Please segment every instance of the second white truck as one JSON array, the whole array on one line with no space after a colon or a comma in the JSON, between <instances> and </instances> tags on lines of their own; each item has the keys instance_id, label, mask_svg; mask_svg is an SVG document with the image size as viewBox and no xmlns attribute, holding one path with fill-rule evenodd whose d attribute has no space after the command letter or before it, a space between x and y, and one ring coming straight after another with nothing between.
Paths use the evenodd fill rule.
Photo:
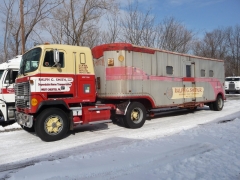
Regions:
<instances>
[{"instance_id":1,"label":"second white truck","mask_svg":"<svg viewBox=\"0 0 240 180\"><path fill-rule=\"evenodd\" d=\"M21 59L22 56L20 54L12 59L0 64L0 124L3 124L15 120L15 101L14 86L15 80L18 74L18 70L20 65Z\"/></svg>"},{"instance_id":2,"label":"second white truck","mask_svg":"<svg viewBox=\"0 0 240 180\"><path fill-rule=\"evenodd\" d=\"M240 95L240 76L233 76L231 77L226 77L225 82L225 90L226 94L233 93L231 92L235 93L239 93Z\"/></svg>"}]
</instances>

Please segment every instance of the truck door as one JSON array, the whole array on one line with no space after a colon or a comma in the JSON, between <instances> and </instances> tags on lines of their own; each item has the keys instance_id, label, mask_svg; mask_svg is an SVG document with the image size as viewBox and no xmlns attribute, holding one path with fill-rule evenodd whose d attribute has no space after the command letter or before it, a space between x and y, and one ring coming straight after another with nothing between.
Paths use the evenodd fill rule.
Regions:
<instances>
[{"instance_id":1,"label":"truck door","mask_svg":"<svg viewBox=\"0 0 240 180\"><path fill-rule=\"evenodd\" d=\"M75 96L76 98L80 98L82 102L93 102L95 101L96 93L95 78L92 61L91 59L88 59L92 57L87 57L88 54L83 51L83 52L78 53L74 53L75 65L75 71L76 91Z\"/></svg>"},{"instance_id":2,"label":"truck door","mask_svg":"<svg viewBox=\"0 0 240 180\"><path fill-rule=\"evenodd\" d=\"M2 92L3 100L7 102L15 102L14 87L15 80L17 76L18 72L17 70L13 70L12 73L12 78L10 75L11 71L9 70L7 71L5 71L7 72L3 74L6 76L4 76L2 88Z\"/></svg>"},{"instance_id":3,"label":"truck door","mask_svg":"<svg viewBox=\"0 0 240 180\"><path fill-rule=\"evenodd\" d=\"M183 103L191 102L195 102L196 101L195 90L196 85L195 80L195 63L190 61L185 61L183 64Z\"/></svg>"}]
</instances>

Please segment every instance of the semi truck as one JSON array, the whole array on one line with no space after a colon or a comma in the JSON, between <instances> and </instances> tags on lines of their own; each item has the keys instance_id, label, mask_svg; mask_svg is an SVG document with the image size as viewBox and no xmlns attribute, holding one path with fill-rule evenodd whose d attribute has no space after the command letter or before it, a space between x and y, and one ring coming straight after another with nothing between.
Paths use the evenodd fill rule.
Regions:
<instances>
[{"instance_id":1,"label":"semi truck","mask_svg":"<svg viewBox=\"0 0 240 180\"><path fill-rule=\"evenodd\" d=\"M23 55L18 76L16 80L15 88L16 110L15 114L17 122L27 130L33 131L44 141L55 141L64 138L69 130L73 130L76 125L92 124L110 122L114 119L121 119L127 128L139 128L143 126L147 116L153 117L161 108L169 108L174 107L192 109L206 105L212 110L219 111L223 109L225 96L224 83L224 62L221 60L199 57L195 56L146 47L142 47L127 43L112 43L97 46L92 49L87 47L53 44L45 44L36 46Z\"/></svg>"},{"instance_id":2,"label":"semi truck","mask_svg":"<svg viewBox=\"0 0 240 180\"><path fill-rule=\"evenodd\" d=\"M21 60L21 55L18 55L12 59L0 64L0 112L0 124L4 125L13 122L15 122L15 112L14 114L15 108L15 101L14 86L15 80L17 76Z\"/></svg>"},{"instance_id":3,"label":"semi truck","mask_svg":"<svg viewBox=\"0 0 240 180\"><path fill-rule=\"evenodd\" d=\"M226 77L225 82L225 90L226 94L233 93L231 92L235 93L239 93L240 95L240 76L232 76L230 77Z\"/></svg>"}]
</instances>

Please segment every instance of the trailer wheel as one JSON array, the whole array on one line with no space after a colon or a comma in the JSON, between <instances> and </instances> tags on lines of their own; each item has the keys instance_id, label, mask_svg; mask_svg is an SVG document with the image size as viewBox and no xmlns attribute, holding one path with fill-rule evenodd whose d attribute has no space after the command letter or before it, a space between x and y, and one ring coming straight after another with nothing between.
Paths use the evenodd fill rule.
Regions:
<instances>
[{"instance_id":1,"label":"trailer wheel","mask_svg":"<svg viewBox=\"0 0 240 180\"><path fill-rule=\"evenodd\" d=\"M223 99L221 95L218 95L216 100L217 101L213 102L213 110L217 111L221 111L224 105L224 103Z\"/></svg>"},{"instance_id":2,"label":"trailer wheel","mask_svg":"<svg viewBox=\"0 0 240 180\"><path fill-rule=\"evenodd\" d=\"M213 105L213 103L209 103L209 106L210 110L214 110Z\"/></svg>"},{"instance_id":3,"label":"trailer wheel","mask_svg":"<svg viewBox=\"0 0 240 180\"><path fill-rule=\"evenodd\" d=\"M49 108L51 109L46 109L42 112L40 114L36 119L35 127L36 133L43 141L47 141L47 142L60 140L60 139L64 138L69 128L69 124L67 115L61 109L55 108Z\"/></svg>"},{"instance_id":4,"label":"trailer wheel","mask_svg":"<svg viewBox=\"0 0 240 180\"><path fill-rule=\"evenodd\" d=\"M138 102L134 102L129 105L129 106L126 114L123 119L125 127L134 129L142 127L144 125L146 118L146 110L144 106L140 103Z\"/></svg>"}]
</instances>

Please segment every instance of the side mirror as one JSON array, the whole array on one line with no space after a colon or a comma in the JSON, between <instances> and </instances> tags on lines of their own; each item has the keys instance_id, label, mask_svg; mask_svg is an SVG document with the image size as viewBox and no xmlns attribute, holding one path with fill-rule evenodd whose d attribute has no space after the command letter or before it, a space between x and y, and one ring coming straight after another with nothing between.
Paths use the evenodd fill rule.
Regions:
<instances>
[{"instance_id":1,"label":"side mirror","mask_svg":"<svg viewBox=\"0 0 240 180\"><path fill-rule=\"evenodd\" d=\"M12 84L13 82L13 70L11 69L9 69L9 84Z\"/></svg>"},{"instance_id":2,"label":"side mirror","mask_svg":"<svg viewBox=\"0 0 240 180\"><path fill-rule=\"evenodd\" d=\"M59 53L58 49L54 49L54 62L56 65L59 61Z\"/></svg>"}]
</instances>

